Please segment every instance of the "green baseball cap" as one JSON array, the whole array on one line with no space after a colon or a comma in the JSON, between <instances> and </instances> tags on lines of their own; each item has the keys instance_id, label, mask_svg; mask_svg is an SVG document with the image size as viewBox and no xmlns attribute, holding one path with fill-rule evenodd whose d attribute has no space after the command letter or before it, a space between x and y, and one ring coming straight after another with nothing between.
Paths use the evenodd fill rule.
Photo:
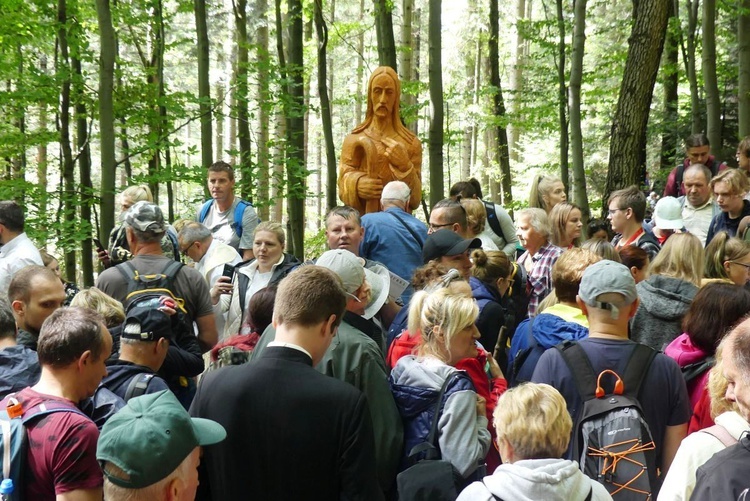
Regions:
<instances>
[{"instance_id":1,"label":"green baseball cap","mask_svg":"<svg viewBox=\"0 0 750 501\"><path fill-rule=\"evenodd\" d=\"M169 476L196 447L218 443L226 438L226 430L218 423L211 420L191 417L170 390L164 391L131 398L125 407L107 421L101 431L97 446L97 459L102 465L105 476L114 484L124 488L139 489L153 484ZM126 474L127 478L114 475L104 467L105 462L114 464Z\"/></svg>"}]
</instances>

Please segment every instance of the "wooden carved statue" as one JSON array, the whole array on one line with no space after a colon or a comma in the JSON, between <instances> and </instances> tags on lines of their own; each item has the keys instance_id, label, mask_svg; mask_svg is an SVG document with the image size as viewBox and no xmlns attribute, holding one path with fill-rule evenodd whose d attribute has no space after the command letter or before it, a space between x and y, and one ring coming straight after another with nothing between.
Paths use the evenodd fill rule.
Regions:
<instances>
[{"instance_id":1,"label":"wooden carved statue","mask_svg":"<svg viewBox=\"0 0 750 501\"><path fill-rule=\"evenodd\" d=\"M380 211L380 198L383 187L389 182L396 180L403 181L411 188L410 210L418 208L421 198L421 173L422 145L418 138L401 123L399 111L401 88L400 81L395 71L391 67L381 66L374 71L369 80L368 89L367 110L365 120L348 134L343 143L339 173L338 186L341 200L347 205L354 207L362 214Z\"/></svg>"}]
</instances>

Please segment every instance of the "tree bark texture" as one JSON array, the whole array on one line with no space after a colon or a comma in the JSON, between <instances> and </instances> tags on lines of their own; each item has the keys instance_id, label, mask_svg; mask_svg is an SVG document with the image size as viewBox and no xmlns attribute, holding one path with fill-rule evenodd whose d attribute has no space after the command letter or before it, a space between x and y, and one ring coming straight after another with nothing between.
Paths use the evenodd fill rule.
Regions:
<instances>
[{"instance_id":1,"label":"tree bark texture","mask_svg":"<svg viewBox=\"0 0 750 501\"><path fill-rule=\"evenodd\" d=\"M378 50L379 66L389 66L397 72L397 59L392 17L391 4L388 0L373 0L374 4L375 22Z\"/></svg>"},{"instance_id":2,"label":"tree bark texture","mask_svg":"<svg viewBox=\"0 0 750 501\"><path fill-rule=\"evenodd\" d=\"M707 125L706 134L715 153L720 153L722 149L721 124L721 97L719 91L716 70L716 32L715 28L716 18L716 0L703 0L702 46L702 68L706 98Z\"/></svg>"},{"instance_id":3,"label":"tree bark texture","mask_svg":"<svg viewBox=\"0 0 750 501\"><path fill-rule=\"evenodd\" d=\"M101 166L101 231L99 235L100 240L106 241L113 227L115 218L115 146L113 96L115 52L115 38L111 15L109 0L96 0L97 14L100 38L99 105Z\"/></svg>"},{"instance_id":4,"label":"tree bark texture","mask_svg":"<svg viewBox=\"0 0 750 501\"><path fill-rule=\"evenodd\" d=\"M430 210L439 201L444 198L443 161L444 110L443 93L442 64L442 40L441 25L442 11L441 0L429 0L429 15L428 30L429 46L428 50L429 70L429 86L432 111L429 132Z\"/></svg>"},{"instance_id":5,"label":"tree bark texture","mask_svg":"<svg viewBox=\"0 0 750 501\"><path fill-rule=\"evenodd\" d=\"M646 168L646 129L653 92L664 42L669 14L669 0L643 0L634 4L633 23L624 73L612 127L609 166L603 199L606 200L611 192L632 185L641 185L645 178Z\"/></svg>"},{"instance_id":6,"label":"tree bark texture","mask_svg":"<svg viewBox=\"0 0 750 501\"><path fill-rule=\"evenodd\" d=\"M739 52L738 56L739 76L738 88L739 100L739 137L741 138L750 135L750 0L739 0L738 33L738 38Z\"/></svg>"},{"instance_id":7,"label":"tree bark texture","mask_svg":"<svg viewBox=\"0 0 750 501\"><path fill-rule=\"evenodd\" d=\"M568 100L566 83L567 81L565 72L566 60L565 23L563 4L563 0L556 0L557 13L558 39L557 69L558 71L558 107L560 134L560 175L565 187L566 194L568 194L570 185L569 170L569 150L568 109Z\"/></svg>"},{"instance_id":8,"label":"tree bark texture","mask_svg":"<svg viewBox=\"0 0 750 501\"><path fill-rule=\"evenodd\" d=\"M675 127L678 122L678 87L679 83L678 64L678 52L680 24L676 12L676 6L673 2L670 6L671 13L665 41L664 56L662 63L662 85L664 92L664 103L661 139L660 166L666 172L672 169L677 161L676 155L679 138Z\"/></svg>"},{"instance_id":9,"label":"tree bark texture","mask_svg":"<svg viewBox=\"0 0 750 501\"><path fill-rule=\"evenodd\" d=\"M194 10L196 26L196 38L198 77L198 95L200 102L201 150L202 167L206 169L214 162L212 147L212 119L210 89L209 72L210 61L209 56L209 43L207 23L206 0L194 0ZM221 154L221 148L218 153Z\"/></svg>"},{"instance_id":10,"label":"tree bark texture","mask_svg":"<svg viewBox=\"0 0 750 501\"><path fill-rule=\"evenodd\" d=\"M239 149L239 165L237 170L241 173L240 180L241 180L240 191L247 197L253 184L251 158L251 146L248 101L249 97L248 77L249 69L249 42L247 28L247 0L233 0L232 4L234 13L237 36L237 66L235 96L236 100L237 126Z\"/></svg>"},{"instance_id":11,"label":"tree bark texture","mask_svg":"<svg viewBox=\"0 0 750 501\"><path fill-rule=\"evenodd\" d=\"M490 28L489 47L490 83L494 89L493 100L493 112L496 123L495 129L496 133L495 137L496 159L500 167L499 173L502 191L502 203L512 216L512 183L509 158L507 132L505 128L505 106L502 91L499 70L499 21L498 0L490 0L489 17ZM490 176L491 183L496 182L498 175ZM500 200L494 199L497 204ZM495 189L495 194L499 190Z\"/></svg>"},{"instance_id":12,"label":"tree bark texture","mask_svg":"<svg viewBox=\"0 0 750 501\"><path fill-rule=\"evenodd\" d=\"M583 59L585 46L586 10L587 0L574 0L574 22L570 77L570 120L572 164L572 201L581 208L584 224L589 218L588 197L586 191L586 178L584 165L583 140L581 126L581 86L583 74Z\"/></svg>"},{"instance_id":13,"label":"tree bark texture","mask_svg":"<svg viewBox=\"0 0 750 501\"><path fill-rule=\"evenodd\" d=\"M334 147L332 127L331 110L328 92L327 63L326 51L328 40L328 29L323 18L322 9L322 0L314 0L314 17L316 32L318 40L318 90L321 106L320 110L325 144L327 181L326 198L326 206L329 211L337 205L336 198L337 174L337 161Z\"/></svg>"},{"instance_id":14,"label":"tree bark texture","mask_svg":"<svg viewBox=\"0 0 750 501\"><path fill-rule=\"evenodd\" d=\"M261 19L257 32L258 85L259 101L259 126L257 166L259 183L258 200L262 203L258 204L259 215L262 221L269 220L269 202L270 184L269 161L270 117L271 101L269 77L270 64L269 49L269 34L267 16L268 4L267 0L258 0L256 10Z\"/></svg>"}]
</instances>

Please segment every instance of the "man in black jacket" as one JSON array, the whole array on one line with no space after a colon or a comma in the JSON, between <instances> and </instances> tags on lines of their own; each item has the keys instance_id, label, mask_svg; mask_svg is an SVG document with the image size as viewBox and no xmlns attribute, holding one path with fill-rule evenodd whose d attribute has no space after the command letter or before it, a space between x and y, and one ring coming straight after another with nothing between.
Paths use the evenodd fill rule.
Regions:
<instances>
[{"instance_id":1,"label":"man in black jacket","mask_svg":"<svg viewBox=\"0 0 750 501\"><path fill-rule=\"evenodd\" d=\"M206 374L191 408L191 416L213 419L227 430L227 440L205 451L202 463L198 499L228 500L243 499L291 499L322 500L338 499L381 500L382 494L377 483L372 425L366 397L352 386L317 372L313 367L322 359L335 335L344 313L347 295L336 275L320 266L308 265L297 269L281 282L276 297L273 321L277 336L258 357L245 365L228 367Z\"/></svg>"}]
</instances>

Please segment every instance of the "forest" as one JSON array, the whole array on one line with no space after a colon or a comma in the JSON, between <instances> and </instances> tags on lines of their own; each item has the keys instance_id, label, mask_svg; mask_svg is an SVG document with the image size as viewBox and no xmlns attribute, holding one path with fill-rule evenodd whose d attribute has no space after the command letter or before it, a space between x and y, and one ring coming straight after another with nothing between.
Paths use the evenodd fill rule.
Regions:
<instances>
[{"instance_id":1,"label":"forest","mask_svg":"<svg viewBox=\"0 0 750 501\"><path fill-rule=\"evenodd\" d=\"M192 217L206 196L205 168L216 160L226 160L236 167L240 195L257 206L262 219L286 223L288 249L299 257L314 255L322 246L322 215L338 202L336 180L342 140L364 117L368 76L377 66L392 66L402 79L401 119L423 143L421 219L455 181L473 176L480 180L487 197L511 209L525 206L530 178L540 172L562 177L570 197L589 217L601 216L602 198L612 191L633 184L659 184L684 155L682 140L691 133L706 132L716 158L736 166L734 152L739 139L750 133L750 0L327 0L56 0L2 0L0 7L0 163L0 199L15 199L26 208L27 233L38 245L59 256L68 280L91 286L97 267L91 237L105 241L120 213L115 197L127 185L147 183L171 221Z\"/></svg>"}]
</instances>

